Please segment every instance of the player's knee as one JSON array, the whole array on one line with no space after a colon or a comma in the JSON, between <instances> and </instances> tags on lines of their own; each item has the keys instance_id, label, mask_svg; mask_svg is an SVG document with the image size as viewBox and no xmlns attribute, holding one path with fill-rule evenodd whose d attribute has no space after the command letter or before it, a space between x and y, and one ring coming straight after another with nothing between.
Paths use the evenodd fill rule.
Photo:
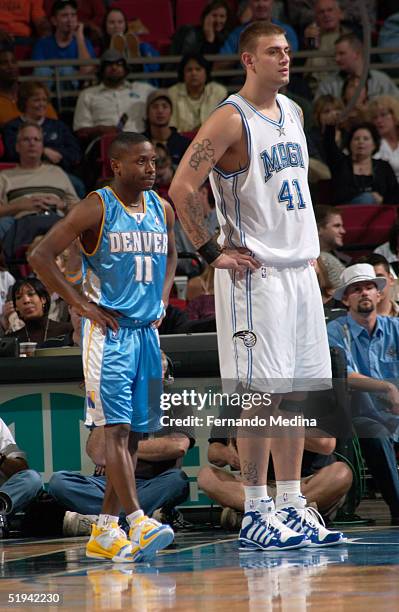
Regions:
<instances>
[{"instance_id":1,"label":"player's knee","mask_svg":"<svg viewBox=\"0 0 399 612\"><path fill-rule=\"evenodd\" d=\"M332 475L332 482L333 482L338 494L342 496L349 490L352 484L353 480L353 476L352 471L349 466L345 463L341 461L338 461L331 466L333 474Z\"/></svg>"},{"instance_id":2,"label":"player's knee","mask_svg":"<svg viewBox=\"0 0 399 612\"><path fill-rule=\"evenodd\" d=\"M111 425L105 425L105 435L107 442L116 443L120 442L124 444L128 445L129 442L131 429L129 424L115 424Z\"/></svg>"}]
</instances>

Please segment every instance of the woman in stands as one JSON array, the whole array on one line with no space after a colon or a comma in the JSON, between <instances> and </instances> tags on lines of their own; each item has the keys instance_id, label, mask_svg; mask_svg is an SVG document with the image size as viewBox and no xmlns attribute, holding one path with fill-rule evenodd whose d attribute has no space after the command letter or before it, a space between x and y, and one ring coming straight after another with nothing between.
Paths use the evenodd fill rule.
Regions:
<instances>
[{"instance_id":1,"label":"woman in stands","mask_svg":"<svg viewBox=\"0 0 399 612\"><path fill-rule=\"evenodd\" d=\"M390 163L399 182L399 100L390 95L375 97L369 105L370 118L377 129L382 142L377 152L374 156L377 159L381 159Z\"/></svg>"},{"instance_id":2,"label":"woman in stands","mask_svg":"<svg viewBox=\"0 0 399 612\"><path fill-rule=\"evenodd\" d=\"M230 6L226 0L214 0L205 6L201 16L201 21L200 25L196 26L190 24L181 26L174 35L172 41L169 51L170 55L182 55L195 52L203 54L218 54L220 49L224 43L232 28L233 17Z\"/></svg>"},{"instance_id":3,"label":"woman in stands","mask_svg":"<svg viewBox=\"0 0 399 612\"><path fill-rule=\"evenodd\" d=\"M102 51L113 48L119 51L126 59L129 64L134 63L134 59L138 57L155 57L159 56L159 51L155 49L152 45L146 42L140 42L139 37L140 32L129 31L129 27L126 15L120 8L109 8L106 12L104 19L103 28L104 33ZM160 70L160 64L144 64L142 67L144 72L155 72ZM134 65L135 72L140 69L140 65ZM157 81L151 84L157 85Z\"/></svg>"},{"instance_id":4,"label":"woman in stands","mask_svg":"<svg viewBox=\"0 0 399 612\"><path fill-rule=\"evenodd\" d=\"M191 132L197 130L217 106L227 95L227 89L220 84L213 81L209 81L211 68L209 62L201 55L197 53L191 53L183 56L178 69L178 83L172 86L168 90L172 102L173 110L170 124L180 132Z\"/></svg>"},{"instance_id":5,"label":"woman in stands","mask_svg":"<svg viewBox=\"0 0 399 612\"><path fill-rule=\"evenodd\" d=\"M12 287L12 301L16 312L25 325L22 328L8 335L17 337L20 342L36 342L39 348L47 343L51 339L59 339L62 346L62 337L71 332L72 326L70 322L60 322L50 319L48 315L50 307L51 301L50 295L44 285L37 278L27 278L17 281Z\"/></svg>"},{"instance_id":6,"label":"woman in stands","mask_svg":"<svg viewBox=\"0 0 399 612\"><path fill-rule=\"evenodd\" d=\"M45 84L38 81L29 81L21 84L18 91L17 105L20 112L20 116L6 123L3 127L3 136L5 152L5 160L17 163L19 157L16 151L16 145L18 130L25 122L34 122L41 126L43 134L44 156L46 162L58 165L67 172L79 196L84 197L85 188L81 180L74 175L73 171L81 159L80 145L69 128L63 121L46 117L50 96L49 92Z\"/></svg>"},{"instance_id":7,"label":"woman in stands","mask_svg":"<svg viewBox=\"0 0 399 612\"><path fill-rule=\"evenodd\" d=\"M348 155L342 152L338 147L335 140L335 128L336 118L332 120L333 125L327 125L324 134L323 141L328 165L332 175L332 181L335 193L335 204L399 204L399 186L394 171L387 161L372 158L380 145L380 137L374 125L366 122L359 124L351 129L348 136Z\"/></svg>"}]
</instances>

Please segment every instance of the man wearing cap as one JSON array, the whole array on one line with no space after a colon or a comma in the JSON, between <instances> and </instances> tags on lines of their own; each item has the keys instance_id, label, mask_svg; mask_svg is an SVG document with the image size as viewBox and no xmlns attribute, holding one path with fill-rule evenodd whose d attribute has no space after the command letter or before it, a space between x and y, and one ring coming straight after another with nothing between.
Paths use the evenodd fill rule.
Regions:
<instances>
[{"instance_id":1,"label":"man wearing cap","mask_svg":"<svg viewBox=\"0 0 399 612\"><path fill-rule=\"evenodd\" d=\"M173 166L177 167L190 142L190 140L178 132L175 127L169 125L172 114L173 104L167 89L158 89L151 92L147 99L146 128L145 135L153 142L154 146L161 144L165 146L171 158Z\"/></svg>"},{"instance_id":2,"label":"man wearing cap","mask_svg":"<svg viewBox=\"0 0 399 612\"><path fill-rule=\"evenodd\" d=\"M155 89L150 85L140 81L128 82L126 78L128 71L126 60L120 52L114 49L108 49L101 57L99 76L100 84L86 88L79 95L74 114L73 128L79 138L86 141L110 133L116 133L123 129L128 131L143 132L145 127L146 103L148 95Z\"/></svg>"},{"instance_id":3,"label":"man wearing cap","mask_svg":"<svg viewBox=\"0 0 399 612\"><path fill-rule=\"evenodd\" d=\"M399 391L396 384L399 379L399 319L377 315L377 306L386 283L386 278L377 276L372 265L365 263L351 265L342 272L340 287L334 292L334 298L343 302L348 308L348 314L330 322L327 327L330 347L341 347L346 353L349 384L353 391L352 398L352 410L354 426L359 437L362 450L366 463L390 510L392 524L399 525L399 481L397 465L393 442L397 438L399 431Z\"/></svg>"},{"instance_id":4,"label":"man wearing cap","mask_svg":"<svg viewBox=\"0 0 399 612\"><path fill-rule=\"evenodd\" d=\"M97 57L90 41L84 37L84 28L83 23L79 23L77 13L77 4L75 0L55 0L51 10L51 22L55 30L53 34L37 41L32 51L32 59L37 61L54 60L86 60ZM71 66L64 66L60 68L60 75L71 75L71 81L62 82L62 87L69 90L78 88L80 83L72 78L77 72L81 75L89 75L93 73L95 67L88 65L83 65L78 68ZM46 66L35 67L34 74L38 76L53 77L54 71L52 67ZM49 82L49 88L55 83Z\"/></svg>"}]
</instances>

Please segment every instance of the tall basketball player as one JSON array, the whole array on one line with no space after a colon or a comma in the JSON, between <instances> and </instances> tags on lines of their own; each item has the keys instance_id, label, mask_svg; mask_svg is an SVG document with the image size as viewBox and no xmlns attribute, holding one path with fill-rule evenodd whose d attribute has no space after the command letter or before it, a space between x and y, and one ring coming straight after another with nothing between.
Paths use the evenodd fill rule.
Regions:
<instances>
[{"instance_id":1,"label":"tall basketball player","mask_svg":"<svg viewBox=\"0 0 399 612\"><path fill-rule=\"evenodd\" d=\"M184 228L192 242L207 261L216 268L215 291L221 378L234 380L246 389L272 391L275 410L285 393L292 403L301 397L291 392L305 392L309 389L327 388L331 383L330 359L321 298L312 261L320 255L318 237L307 180L308 156L300 108L277 91L289 81L289 48L283 29L265 22L254 22L243 31L240 41L241 60L246 72L246 80L242 89L219 106L199 131L182 160L170 188L170 194ZM307 506L300 490L300 472L303 449L303 434L272 439L249 435L240 430L237 441L242 475L245 487L245 512L239 537L241 549L282 549L337 544L343 541L342 533L328 531L320 521L321 517ZM198 189L209 174L216 202L221 234L218 242L209 236L202 220ZM273 457L277 482L276 507L267 493L266 476L270 449Z\"/></svg>"},{"instance_id":2,"label":"tall basketball player","mask_svg":"<svg viewBox=\"0 0 399 612\"><path fill-rule=\"evenodd\" d=\"M31 255L30 263L48 287L59 294L83 316L83 360L87 398L87 417L95 425L105 425L107 484L102 511L86 548L87 557L124 562L148 560L173 540L173 529L143 515L137 499L134 475L135 455L140 434L158 429L161 385L161 359L157 328L167 303L176 265L176 255L173 230L174 214L169 204L151 191L155 178L155 153L152 143L142 135L126 132L117 136L110 148L110 159L114 177L112 185L91 193L48 233ZM54 259L76 238L81 240L84 278L84 295L80 295L65 281ZM118 517L121 507L125 510L130 527L129 540L118 526Z\"/></svg>"}]
</instances>

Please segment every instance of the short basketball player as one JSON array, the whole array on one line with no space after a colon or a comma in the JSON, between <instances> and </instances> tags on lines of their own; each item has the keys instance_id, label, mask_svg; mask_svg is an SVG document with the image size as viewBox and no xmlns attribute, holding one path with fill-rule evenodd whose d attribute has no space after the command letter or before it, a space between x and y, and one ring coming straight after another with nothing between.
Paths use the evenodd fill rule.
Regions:
<instances>
[{"instance_id":1,"label":"short basketball player","mask_svg":"<svg viewBox=\"0 0 399 612\"><path fill-rule=\"evenodd\" d=\"M319 255L319 244L307 179L308 156L300 108L277 90L289 82L289 48L283 29L269 23L254 22L243 31L240 41L241 61L246 71L246 81L242 89L219 106L199 131L182 160L170 188L170 193L185 231L207 262L216 268L215 289L219 355L222 378L238 381L244 389L271 390L275 409L281 400L279 393L305 392L309 389L329 388L331 381L331 367L322 304L313 262ZM300 490L300 472L303 449L303 435L285 436L274 439L244 435L241 430L237 442L245 490L245 512L239 537L241 549L281 549L338 544L344 539L341 533L328 531L320 521L321 517L307 506ZM209 236L202 220L198 189L209 174L216 202L221 234L218 242ZM267 493L266 476L270 448L272 453L277 482L276 508ZM290 394L291 404L300 397Z\"/></svg>"},{"instance_id":2,"label":"short basketball player","mask_svg":"<svg viewBox=\"0 0 399 612\"><path fill-rule=\"evenodd\" d=\"M88 418L96 425L105 425L107 484L102 511L86 548L87 557L124 562L148 560L172 541L174 536L171 528L145 516L138 504L134 476L135 454L140 433L158 429L161 385L161 359L157 327L163 315L174 276L176 257L173 232L174 214L170 205L151 191L155 178L155 153L151 141L139 134L126 132L117 136L110 147L110 162L115 177L112 185L91 193L48 233L32 254L30 260L35 270L49 288L59 294L83 316L83 362L86 386ZM77 236L81 240L84 278L82 296L66 281L55 264L55 259ZM118 526L118 517L121 507L125 510L130 527L129 540Z\"/></svg>"}]
</instances>

